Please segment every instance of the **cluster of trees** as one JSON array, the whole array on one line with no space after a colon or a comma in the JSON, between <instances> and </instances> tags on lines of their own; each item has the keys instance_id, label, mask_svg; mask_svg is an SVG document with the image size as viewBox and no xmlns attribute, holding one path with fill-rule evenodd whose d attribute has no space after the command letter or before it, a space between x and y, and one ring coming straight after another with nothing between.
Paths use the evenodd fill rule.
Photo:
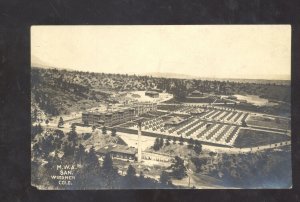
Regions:
<instances>
[{"instance_id":1,"label":"cluster of trees","mask_svg":"<svg viewBox=\"0 0 300 202\"><path fill-rule=\"evenodd\" d=\"M202 145L199 140L195 140L192 138L190 138L188 142L188 148L192 149L194 150L196 154L200 154L202 150Z\"/></svg>"},{"instance_id":2,"label":"cluster of trees","mask_svg":"<svg viewBox=\"0 0 300 202\"><path fill-rule=\"evenodd\" d=\"M49 89L55 92L60 92L69 95L70 102L76 102L81 99L85 100L88 99L96 101L107 100L110 95L99 92L93 91L92 88L115 90L115 91L135 89L138 90L143 90L157 88L173 94L176 100L183 101L189 93L196 89L202 92L228 95L235 94L249 94L258 95L265 98L279 101L290 102L290 84L285 85L272 83L246 83L226 81L218 81L165 78L156 78L149 76L123 75L119 74L90 73L86 72L45 69L32 68L32 90L35 100L39 105L41 109L50 114L57 115L61 112L62 105L59 99L55 99L54 96L49 96ZM125 89L124 84L131 87Z\"/></svg>"},{"instance_id":3,"label":"cluster of trees","mask_svg":"<svg viewBox=\"0 0 300 202\"><path fill-rule=\"evenodd\" d=\"M291 150L287 149L282 151L276 151L268 150L264 152L251 153L241 154L223 154L217 164L215 168L211 169L210 175L220 178L221 177L225 184L229 186L238 186L246 188L250 188L259 186L263 186L266 188L270 188L275 186L282 187L288 187L292 184L291 169L290 151Z\"/></svg>"},{"instance_id":4,"label":"cluster of trees","mask_svg":"<svg viewBox=\"0 0 300 202\"><path fill-rule=\"evenodd\" d=\"M162 184L171 185L172 185L172 183L171 179L172 177L176 179L182 179L187 176L187 170L184 164L184 160L181 158L177 156L175 156L174 163L170 166L171 172L163 171L162 172L160 176L160 181Z\"/></svg>"},{"instance_id":5,"label":"cluster of trees","mask_svg":"<svg viewBox=\"0 0 300 202\"><path fill-rule=\"evenodd\" d=\"M54 115L54 116L59 115L59 112L57 108L56 104L53 103L53 97L47 95L47 93L43 91L45 90L39 89L33 89L32 91L34 94L35 101L42 110L49 114Z\"/></svg>"},{"instance_id":6,"label":"cluster of trees","mask_svg":"<svg viewBox=\"0 0 300 202\"><path fill-rule=\"evenodd\" d=\"M35 158L41 158L48 159L49 157L50 152L57 151L61 150L62 148L63 142L62 138L64 137L64 133L60 130L56 130L52 133L46 134L42 136L33 144L32 149L32 156ZM35 134L41 134L41 131L43 131L42 127L38 126L36 126L36 129L33 129L32 132L34 131L38 131L39 132Z\"/></svg>"},{"instance_id":7,"label":"cluster of trees","mask_svg":"<svg viewBox=\"0 0 300 202\"><path fill-rule=\"evenodd\" d=\"M170 168L172 169L171 176L172 176L177 179L181 179L187 176L187 170L184 164L184 160L181 158L177 156L175 156L174 163L172 164Z\"/></svg>"},{"instance_id":8,"label":"cluster of trees","mask_svg":"<svg viewBox=\"0 0 300 202\"><path fill-rule=\"evenodd\" d=\"M51 187L55 187L59 186L55 180L49 180L51 175L57 175L56 165L76 165L75 183L71 186L65 188L76 189L115 188L169 188L174 186L170 184L164 184L149 178L145 178L143 172L140 172L138 177L135 169L132 165L129 165L125 176L120 175L117 168L113 166L113 162L109 153L105 155L102 165L99 161L94 147L91 147L88 151L82 144L78 144L78 135L76 131L76 126L73 124L70 131L66 134L62 131L58 129L54 131L47 131L47 134L42 135L32 147L32 180L33 184ZM43 129L40 125L32 126L34 134L40 133ZM67 137L66 141L64 138L65 134ZM59 152L63 156L59 157Z\"/></svg>"},{"instance_id":9,"label":"cluster of trees","mask_svg":"<svg viewBox=\"0 0 300 202\"><path fill-rule=\"evenodd\" d=\"M33 140L36 136L37 134L41 134L43 131L43 129L41 125L39 124L35 125L32 125L31 128L31 140Z\"/></svg>"},{"instance_id":10,"label":"cluster of trees","mask_svg":"<svg viewBox=\"0 0 300 202\"><path fill-rule=\"evenodd\" d=\"M94 147L91 147L88 151L80 143L78 147L71 144L65 144L62 150L64 154L60 159L56 153L53 157L49 156L46 158L47 162L45 165L41 165L38 161L32 161L32 178L33 184L42 185L52 187L57 187L59 186L55 180L49 180L49 175L53 175L57 174L56 165L62 165L66 164L75 165L76 169L74 174L76 179L73 183L73 185L65 188L74 189L98 189L105 188L105 189L122 188L176 188L175 186L158 182L150 178L146 178L141 171L138 176L133 164L128 166L125 176L119 174L118 168L113 165L112 159L109 153L105 154L102 164L99 161Z\"/></svg>"},{"instance_id":11,"label":"cluster of trees","mask_svg":"<svg viewBox=\"0 0 300 202\"><path fill-rule=\"evenodd\" d=\"M161 136L161 138L157 137L155 140L153 147L154 150L157 151L161 149L164 145L164 140Z\"/></svg>"},{"instance_id":12,"label":"cluster of trees","mask_svg":"<svg viewBox=\"0 0 300 202\"><path fill-rule=\"evenodd\" d=\"M107 98L107 95L98 92L94 92L90 87L82 83L82 81L78 81L70 76L71 72L67 71L62 71L51 69L46 69L32 68L31 73L31 91L33 96L32 100L37 103L40 108L48 114L56 116L63 113L68 113L69 111L68 107L75 104L80 100L85 100L89 99L93 101L98 102L103 98Z\"/></svg>"}]
</instances>

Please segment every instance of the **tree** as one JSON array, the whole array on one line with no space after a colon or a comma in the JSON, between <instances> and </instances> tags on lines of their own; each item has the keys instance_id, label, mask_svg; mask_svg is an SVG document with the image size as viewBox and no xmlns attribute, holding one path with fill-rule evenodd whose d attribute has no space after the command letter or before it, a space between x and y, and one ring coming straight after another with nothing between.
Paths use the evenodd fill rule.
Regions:
<instances>
[{"instance_id":1,"label":"tree","mask_svg":"<svg viewBox=\"0 0 300 202\"><path fill-rule=\"evenodd\" d=\"M61 128L64 124L63 118L61 116L58 123L58 127Z\"/></svg>"},{"instance_id":2,"label":"tree","mask_svg":"<svg viewBox=\"0 0 300 202\"><path fill-rule=\"evenodd\" d=\"M104 158L104 160L102 166L102 175L104 180L105 186L105 187L109 188L113 188L115 186L117 174L117 168L114 168L113 165L112 159L109 153L107 153Z\"/></svg>"},{"instance_id":3,"label":"tree","mask_svg":"<svg viewBox=\"0 0 300 202\"><path fill-rule=\"evenodd\" d=\"M71 132L76 133L76 126L77 125L73 124L71 126Z\"/></svg>"},{"instance_id":4,"label":"tree","mask_svg":"<svg viewBox=\"0 0 300 202\"><path fill-rule=\"evenodd\" d=\"M161 149L164 145L164 139L161 137L159 140L159 148Z\"/></svg>"},{"instance_id":5,"label":"tree","mask_svg":"<svg viewBox=\"0 0 300 202\"><path fill-rule=\"evenodd\" d=\"M247 125L245 120L242 120L242 127L247 127Z\"/></svg>"},{"instance_id":6,"label":"tree","mask_svg":"<svg viewBox=\"0 0 300 202\"><path fill-rule=\"evenodd\" d=\"M176 144L176 137L174 135L173 140L173 144Z\"/></svg>"},{"instance_id":7,"label":"tree","mask_svg":"<svg viewBox=\"0 0 300 202\"><path fill-rule=\"evenodd\" d=\"M112 136L116 136L116 132L117 132L116 128L112 128L111 130L111 134Z\"/></svg>"},{"instance_id":8,"label":"tree","mask_svg":"<svg viewBox=\"0 0 300 202\"><path fill-rule=\"evenodd\" d=\"M140 170L140 175L139 176L140 180L144 180L145 176L143 172L141 171Z\"/></svg>"},{"instance_id":9,"label":"tree","mask_svg":"<svg viewBox=\"0 0 300 202\"><path fill-rule=\"evenodd\" d=\"M35 108L33 112L33 114L32 121L35 122L37 121L38 113L37 109Z\"/></svg>"},{"instance_id":10,"label":"tree","mask_svg":"<svg viewBox=\"0 0 300 202\"><path fill-rule=\"evenodd\" d=\"M127 170L126 176L130 178L134 178L136 176L136 172L135 168L131 165L130 164Z\"/></svg>"},{"instance_id":11,"label":"tree","mask_svg":"<svg viewBox=\"0 0 300 202\"><path fill-rule=\"evenodd\" d=\"M71 129L71 130L68 134L68 140L74 144L72 145L76 145L77 139L77 135L76 128L75 124L72 124Z\"/></svg>"},{"instance_id":12,"label":"tree","mask_svg":"<svg viewBox=\"0 0 300 202\"><path fill-rule=\"evenodd\" d=\"M105 134L103 135L107 134L107 129L104 125L102 128L102 134Z\"/></svg>"},{"instance_id":13,"label":"tree","mask_svg":"<svg viewBox=\"0 0 300 202\"><path fill-rule=\"evenodd\" d=\"M157 151L160 149L160 139L157 137L155 140L153 147L154 150Z\"/></svg>"},{"instance_id":14,"label":"tree","mask_svg":"<svg viewBox=\"0 0 300 202\"><path fill-rule=\"evenodd\" d=\"M65 158L72 157L74 154L74 147L73 147L69 144L67 143L63 145L63 149L64 155L63 157Z\"/></svg>"},{"instance_id":15,"label":"tree","mask_svg":"<svg viewBox=\"0 0 300 202\"><path fill-rule=\"evenodd\" d=\"M88 170L92 170L99 169L100 166L98 158L95 152L95 150L93 146L92 146L89 151L89 152L86 157L86 165L85 165Z\"/></svg>"},{"instance_id":16,"label":"tree","mask_svg":"<svg viewBox=\"0 0 300 202\"><path fill-rule=\"evenodd\" d=\"M184 160L177 156L175 156L175 163L171 165L172 171L173 176L177 179L181 179L187 175L186 173L186 169L184 165Z\"/></svg>"},{"instance_id":17,"label":"tree","mask_svg":"<svg viewBox=\"0 0 300 202\"><path fill-rule=\"evenodd\" d=\"M213 162L213 157L217 155L216 154L215 152L209 152L209 154L211 158L211 165Z\"/></svg>"},{"instance_id":18,"label":"tree","mask_svg":"<svg viewBox=\"0 0 300 202\"><path fill-rule=\"evenodd\" d=\"M84 146L83 146L81 143L76 151L75 155L75 159L79 164L83 164L83 159L84 159L86 154Z\"/></svg>"},{"instance_id":19,"label":"tree","mask_svg":"<svg viewBox=\"0 0 300 202\"><path fill-rule=\"evenodd\" d=\"M178 144L183 145L183 138L181 134L179 141L181 142Z\"/></svg>"},{"instance_id":20,"label":"tree","mask_svg":"<svg viewBox=\"0 0 300 202\"><path fill-rule=\"evenodd\" d=\"M194 144L194 139L192 138L190 138L188 142L188 148L191 148L189 149L193 148Z\"/></svg>"},{"instance_id":21,"label":"tree","mask_svg":"<svg viewBox=\"0 0 300 202\"><path fill-rule=\"evenodd\" d=\"M43 129L41 125L39 123L37 126L37 133L40 134L43 132Z\"/></svg>"},{"instance_id":22,"label":"tree","mask_svg":"<svg viewBox=\"0 0 300 202\"><path fill-rule=\"evenodd\" d=\"M197 140L195 140L194 151L197 153L195 154L200 154L202 150L202 146L200 142Z\"/></svg>"},{"instance_id":23,"label":"tree","mask_svg":"<svg viewBox=\"0 0 300 202\"><path fill-rule=\"evenodd\" d=\"M32 150L33 157L36 157L40 155L41 154L41 150L38 143L37 143L33 145Z\"/></svg>"},{"instance_id":24,"label":"tree","mask_svg":"<svg viewBox=\"0 0 300 202\"><path fill-rule=\"evenodd\" d=\"M166 171L162 171L161 175L160 176L160 182L165 185L171 184L171 180L170 176Z\"/></svg>"},{"instance_id":25,"label":"tree","mask_svg":"<svg viewBox=\"0 0 300 202\"><path fill-rule=\"evenodd\" d=\"M165 144L167 146L171 145L170 144L170 142L169 138L167 138Z\"/></svg>"},{"instance_id":26,"label":"tree","mask_svg":"<svg viewBox=\"0 0 300 202\"><path fill-rule=\"evenodd\" d=\"M107 153L104 158L103 164L102 167L103 171L106 173L112 172L113 168L113 164L112 159L109 153Z\"/></svg>"},{"instance_id":27,"label":"tree","mask_svg":"<svg viewBox=\"0 0 300 202\"><path fill-rule=\"evenodd\" d=\"M92 131L94 132L96 128L96 126L94 124L92 127Z\"/></svg>"}]
</instances>

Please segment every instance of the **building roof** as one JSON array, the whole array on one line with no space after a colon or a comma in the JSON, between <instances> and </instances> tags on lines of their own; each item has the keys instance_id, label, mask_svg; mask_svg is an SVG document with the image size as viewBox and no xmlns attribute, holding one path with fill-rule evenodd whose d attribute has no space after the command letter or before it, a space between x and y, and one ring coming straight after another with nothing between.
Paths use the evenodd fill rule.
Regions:
<instances>
[{"instance_id":1,"label":"building roof","mask_svg":"<svg viewBox=\"0 0 300 202\"><path fill-rule=\"evenodd\" d=\"M191 92L196 94L197 92L197 94L201 93L201 92L197 90L193 90L195 91Z\"/></svg>"},{"instance_id":2,"label":"building roof","mask_svg":"<svg viewBox=\"0 0 300 202\"><path fill-rule=\"evenodd\" d=\"M175 117L172 117L165 122L165 124L174 125L176 125L183 122L184 120L185 122L185 119L177 116L173 116Z\"/></svg>"},{"instance_id":3,"label":"building roof","mask_svg":"<svg viewBox=\"0 0 300 202\"><path fill-rule=\"evenodd\" d=\"M193 109L191 112L191 114L197 114L202 113L206 110L199 108L195 108L197 109Z\"/></svg>"},{"instance_id":4,"label":"building roof","mask_svg":"<svg viewBox=\"0 0 300 202\"><path fill-rule=\"evenodd\" d=\"M137 153L137 149L132 147L130 147L123 145L108 145L106 146L105 146L97 150L96 153L105 154L112 152L119 153L135 155Z\"/></svg>"},{"instance_id":5,"label":"building roof","mask_svg":"<svg viewBox=\"0 0 300 202\"><path fill-rule=\"evenodd\" d=\"M113 145L109 145L105 146L95 151L97 152L95 153L106 154L110 152L111 152L112 148L113 150Z\"/></svg>"},{"instance_id":6,"label":"building roof","mask_svg":"<svg viewBox=\"0 0 300 202\"><path fill-rule=\"evenodd\" d=\"M147 91L144 93L149 94L158 95L159 93L155 91Z\"/></svg>"},{"instance_id":7,"label":"building roof","mask_svg":"<svg viewBox=\"0 0 300 202\"><path fill-rule=\"evenodd\" d=\"M135 155L137 153L137 149L135 148L129 147L122 145L118 145L118 146L112 149L111 152L113 152L127 154Z\"/></svg>"}]
</instances>

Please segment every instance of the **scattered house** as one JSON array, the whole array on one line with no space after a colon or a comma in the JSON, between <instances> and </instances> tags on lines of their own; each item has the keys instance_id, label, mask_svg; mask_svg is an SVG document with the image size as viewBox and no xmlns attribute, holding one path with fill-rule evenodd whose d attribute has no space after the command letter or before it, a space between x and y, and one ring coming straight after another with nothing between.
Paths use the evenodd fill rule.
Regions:
<instances>
[{"instance_id":1,"label":"scattered house","mask_svg":"<svg viewBox=\"0 0 300 202\"><path fill-rule=\"evenodd\" d=\"M199 92L201 91L195 90L189 94L191 95L189 96L194 97L202 97L203 95L203 93Z\"/></svg>"},{"instance_id":2,"label":"scattered house","mask_svg":"<svg viewBox=\"0 0 300 202\"><path fill-rule=\"evenodd\" d=\"M99 157L103 159L106 156L104 155L110 154L110 155L112 159L116 158L117 159L128 160L132 160L134 161L136 159L137 149L135 148L122 145L108 145L106 146L101 148L96 151L96 153Z\"/></svg>"},{"instance_id":3,"label":"scattered house","mask_svg":"<svg viewBox=\"0 0 300 202\"><path fill-rule=\"evenodd\" d=\"M145 95L153 98L158 98L159 97L159 93L155 91L147 91L146 90Z\"/></svg>"},{"instance_id":4,"label":"scattered house","mask_svg":"<svg viewBox=\"0 0 300 202\"><path fill-rule=\"evenodd\" d=\"M228 96L228 100L229 99L237 100L237 97L232 95L233 96Z\"/></svg>"}]
</instances>

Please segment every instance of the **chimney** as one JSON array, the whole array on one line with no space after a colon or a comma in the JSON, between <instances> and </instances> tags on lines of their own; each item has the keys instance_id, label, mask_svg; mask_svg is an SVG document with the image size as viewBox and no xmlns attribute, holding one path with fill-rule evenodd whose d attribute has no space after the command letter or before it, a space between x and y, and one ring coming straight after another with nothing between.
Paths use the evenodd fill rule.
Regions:
<instances>
[{"instance_id":1,"label":"chimney","mask_svg":"<svg viewBox=\"0 0 300 202\"><path fill-rule=\"evenodd\" d=\"M141 141L141 123L143 122L139 121L138 122L138 162L141 162L142 158L142 154Z\"/></svg>"}]
</instances>

